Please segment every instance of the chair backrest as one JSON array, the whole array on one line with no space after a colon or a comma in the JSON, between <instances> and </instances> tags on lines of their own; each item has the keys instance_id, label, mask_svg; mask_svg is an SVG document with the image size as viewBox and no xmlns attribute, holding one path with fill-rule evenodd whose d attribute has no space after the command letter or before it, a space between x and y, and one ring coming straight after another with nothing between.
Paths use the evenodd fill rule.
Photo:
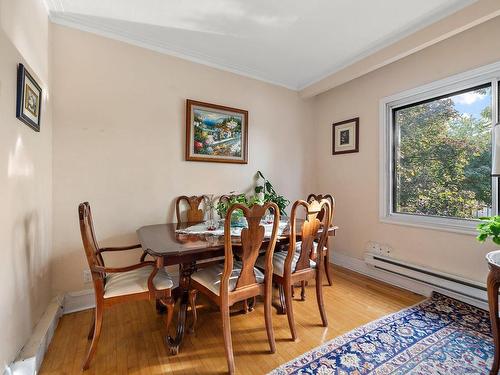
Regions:
<instances>
[{"instance_id":1,"label":"chair backrest","mask_svg":"<svg viewBox=\"0 0 500 375\"><path fill-rule=\"evenodd\" d=\"M247 227L242 229L240 238L241 244L238 246L241 250L242 269L236 284L236 290L256 284L256 279L254 270L255 264L264 241L268 241L265 237L265 228L261 223L263 216L268 212L272 213L273 217L273 226L265 254L266 259L265 272L265 278L266 282L271 282L272 278L272 259L277 239L280 217L278 206L272 202L268 202L263 205L254 205L250 208L240 204L235 204L230 207L226 214L224 229L225 251L225 265L223 274L221 278L221 288L220 295L223 296L228 290L229 280L233 270L233 245L231 235L231 216L235 210L241 210L247 222Z\"/></svg>"},{"instance_id":2,"label":"chair backrest","mask_svg":"<svg viewBox=\"0 0 500 375\"><path fill-rule=\"evenodd\" d=\"M204 202L207 197L204 195L199 196L181 196L176 199L176 214L177 222L185 222L196 223L204 221L204 213L200 206L202 202ZM182 216L180 204L184 201L189 205L186 211L186 220L182 220Z\"/></svg>"},{"instance_id":3,"label":"chair backrest","mask_svg":"<svg viewBox=\"0 0 500 375\"><path fill-rule=\"evenodd\" d=\"M95 266L105 267L104 260L99 251L99 246L95 234L92 218L91 208L88 202L79 203L78 213L79 211L79 217L81 236L87 260L92 276L95 288L101 288L102 289L104 285L104 279L105 275L101 272L95 271ZM97 289L96 290L97 295Z\"/></svg>"},{"instance_id":4,"label":"chair backrest","mask_svg":"<svg viewBox=\"0 0 500 375\"><path fill-rule=\"evenodd\" d=\"M325 246L328 235L328 229L330 225L331 215L331 207L328 199L321 200L313 200L309 203L305 201L301 200L296 201L291 209L290 222L290 242L287 256L285 260L284 268L285 276L288 272L292 273L298 271L310 268L310 260L315 260L318 268L322 260L323 251L317 251ZM296 239L297 225L296 221L297 213L300 208L305 209L306 217L301 228L301 237L300 254L296 264L295 269L291 270L292 262L296 251ZM322 229L316 249L314 245L314 240L318 238L318 232ZM321 220L318 218L321 214Z\"/></svg>"},{"instance_id":5,"label":"chair backrest","mask_svg":"<svg viewBox=\"0 0 500 375\"><path fill-rule=\"evenodd\" d=\"M335 201L333 197L329 194L318 194L310 193L307 198L307 202L310 203L314 200L320 201L323 199L327 199L329 202L331 207L330 216L330 224L334 223L333 222L333 218L335 209ZM322 221L323 217L323 212L320 212L319 216L318 214L318 218L321 222Z\"/></svg>"}]
</instances>

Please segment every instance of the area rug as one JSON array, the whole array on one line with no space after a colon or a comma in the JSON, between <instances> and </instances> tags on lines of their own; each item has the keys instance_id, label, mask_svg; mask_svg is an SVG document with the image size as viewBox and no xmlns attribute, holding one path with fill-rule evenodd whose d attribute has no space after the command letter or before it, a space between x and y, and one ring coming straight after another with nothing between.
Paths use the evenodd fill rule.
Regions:
<instances>
[{"instance_id":1,"label":"area rug","mask_svg":"<svg viewBox=\"0 0 500 375\"><path fill-rule=\"evenodd\" d=\"M269 373L273 375L298 374L348 374L352 375L369 374L411 374L434 375L488 374L493 358L494 347L491 335L488 312L440 294L434 293L432 297L417 305L387 316L351 331L328 342L281 366Z\"/></svg>"}]
</instances>

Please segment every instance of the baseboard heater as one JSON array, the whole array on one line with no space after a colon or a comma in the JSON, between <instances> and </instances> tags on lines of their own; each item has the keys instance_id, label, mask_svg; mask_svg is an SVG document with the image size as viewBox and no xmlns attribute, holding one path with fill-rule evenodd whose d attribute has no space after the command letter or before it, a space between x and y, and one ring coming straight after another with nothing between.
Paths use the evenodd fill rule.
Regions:
<instances>
[{"instance_id":1,"label":"baseboard heater","mask_svg":"<svg viewBox=\"0 0 500 375\"><path fill-rule=\"evenodd\" d=\"M473 304L484 308L487 303L487 293L485 284L435 270L385 256L368 252L365 255L365 262L375 268L381 270L426 284L435 290L444 294L448 294L453 297L461 299Z\"/></svg>"}]
</instances>

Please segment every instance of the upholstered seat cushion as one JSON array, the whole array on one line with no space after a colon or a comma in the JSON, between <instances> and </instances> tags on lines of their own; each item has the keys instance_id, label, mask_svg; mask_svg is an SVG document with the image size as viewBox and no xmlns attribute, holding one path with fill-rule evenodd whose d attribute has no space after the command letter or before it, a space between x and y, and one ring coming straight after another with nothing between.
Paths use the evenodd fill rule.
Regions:
<instances>
[{"instance_id":1,"label":"upholstered seat cushion","mask_svg":"<svg viewBox=\"0 0 500 375\"><path fill-rule=\"evenodd\" d=\"M286 251L281 251L279 252L275 252L273 258L273 273L280 276L284 276L284 265L288 252ZM296 251L293 258L291 268L293 273L295 270L296 265L299 258L300 257L301 241L297 241L296 244ZM265 267L265 257L264 255L257 258L256 266L262 269L266 268ZM310 260L310 267L315 269L316 263L312 260ZM317 244L318 243L314 242L314 248L317 249Z\"/></svg>"},{"instance_id":2,"label":"upholstered seat cushion","mask_svg":"<svg viewBox=\"0 0 500 375\"><path fill-rule=\"evenodd\" d=\"M218 296L220 293L220 288L221 278L224 270L224 266L223 262L218 264L215 264L200 270L191 275L191 279L202 285ZM233 261L233 270L229 280L229 291L233 291L236 287L237 281L241 272L242 262L238 261ZM264 283L264 275L258 268L254 268L255 275L257 283Z\"/></svg>"},{"instance_id":3,"label":"upholstered seat cushion","mask_svg":"<svg viewBox=\"0 0 500 375\"><path fill-rule=\"evenodd\" d=\"M131 271L116 273L108 273L106 276L106 282L104 290L104 298L108 298L144 292L148 290L148 286L147 283L153 269L153 266L146 266ZM153 281L156 289L160 290L172 288L174 286L174 282L167 272L162 268L157 273Z\"/></svg>"}]
</instances>

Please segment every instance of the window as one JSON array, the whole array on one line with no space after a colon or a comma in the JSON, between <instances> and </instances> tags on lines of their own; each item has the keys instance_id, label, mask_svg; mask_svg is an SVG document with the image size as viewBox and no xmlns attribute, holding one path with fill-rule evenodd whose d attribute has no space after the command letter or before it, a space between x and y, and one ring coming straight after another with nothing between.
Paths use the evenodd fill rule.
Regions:
<instances>
[{"instance_id":1,"label":"window","mask_svg":"<svg viewBox=\"0 0 500 375\"><path fill-rule=\"evenodd\" d=\"M490 176L493 144L491 129L498 115L498 92L500 72L500 63L498 70L482 74L481 69L384 99L381 106L381 121L383 156L381 163L382 180L381 199L381 221L473 233L478 217L494 215L498 212L497 181Z\"/></svg>"}]
</instances>

